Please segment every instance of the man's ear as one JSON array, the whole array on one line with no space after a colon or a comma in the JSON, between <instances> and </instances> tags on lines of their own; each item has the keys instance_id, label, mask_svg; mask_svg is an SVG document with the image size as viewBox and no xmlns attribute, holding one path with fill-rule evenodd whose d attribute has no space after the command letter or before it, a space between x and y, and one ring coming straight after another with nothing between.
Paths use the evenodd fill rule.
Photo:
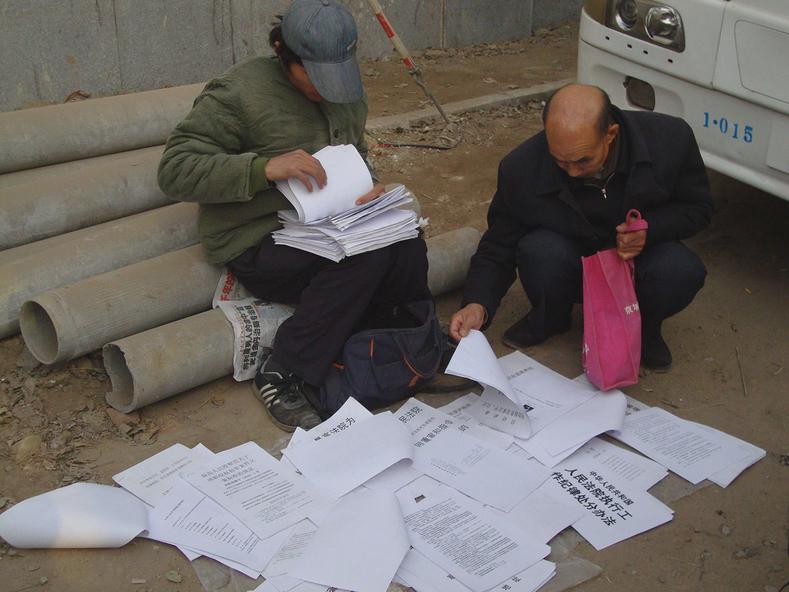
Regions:
<instances>
[{"instance_id":1,"label":"man's ear","mask_svg":"<svg viewBox=\"0 0 789 592\"><path fill-rule=\"evenodd\" d=\"M615 123L609 125L606 131L605 140L607 144L611 144L618 134L620 129L619 124Z\"/></svg>"}]
</instances>

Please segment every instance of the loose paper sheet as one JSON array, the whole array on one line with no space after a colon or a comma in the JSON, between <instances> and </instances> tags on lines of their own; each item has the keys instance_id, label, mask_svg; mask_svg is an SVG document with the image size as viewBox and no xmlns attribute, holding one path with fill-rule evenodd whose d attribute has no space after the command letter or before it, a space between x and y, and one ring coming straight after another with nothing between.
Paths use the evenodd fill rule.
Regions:
<instances>
[{"instance_id":1,"label":"loose paper sheet","mask_svg":"<svg viewBox=\"0 0 789 592\"><path fill-rule=\"evenodd\" d=\"M527 441L516 442L547 467L554 467L593 437L601 433L621 427L625 416L626 402L624 395L619 391L598 392L556 419Z\"/></svg>"},{"instance_id":2,"label":"loose paper sheet","mask_svg":"<svg viewBox=\"0 0 789 592\"><path fill-rule=\"evenodd\" d=\"M328 514L315 535L291 571L291 576L315 583L362 592L385 592L409 547L409 541L398 502L392 494L360 489L350 493L338 502Z\"/></svg>"},{"instance_id":3,"label":"loose paper sheet","mask_svg":"<svg viewBox=\"0 0 789 592\"><path fill-rule=\"evenodd\" d=\"M148 511L146 505L134 496L120 488L90 483L77 483L26 499L0 514L0 537L16 548L112 548L124 546L148 527Z\"/></svg>"},{"instance_id":4,"label":"loose paper sheet","mask_svg":"<svg viewBox=\"0 0 789 592\"><path fill-rule=\"evenodd\" d=\"M482 506L445 487L414 499L411 495L398 494L412 546L458 579L474 592L483 592L520 573L546 556L550 550L549 546L538 543L500 519Z\"/></svg>"},{"instance_id":5,"label":"loose paper sheet","mask_svg":"<svg viewBox=\"0 0 789 592\"><path fill-rule=\"evenodd\" d=\"M573 459L581 460L585 456L589 456L599 465L611 471L617 478L621 478L636 488L647 490L664 478L669 473L662 465L624 448L598 438L593 438L574 454Z\"/></svg>"},{"instance_id":6,"label":"loose paper sheet","mask_svg":"<svg viewBox=\"0 0 789 592\"><path fill-rule=\"evenodd\" d=\"M561 416L592 397L594 391L576 383L541 364L521 352L517 351L498 359L500 364L517 395L519 402L524 405L531 423L532 430L535 435Z\"/></svg>"},{"instance_id":7,"label":"loose paper sheet","mask_svg":"<svg viewBox=\"0 0 789 592\"><path fill-rule=\"evenodd\" d=\"M413 458L413 447L409 433L403 424L388 414L380 414L359 422L354 422L347 429L329 438L302 443L285 451L288 458L306 478L325 494L335 499L349 492L399 461Z\"/></svg>"},{"instance_id":8,"label":"loose paper sheet","mask_svg":"<svg viewBox=\"0 0 789 592\"><path fill-rule=\"evenodd\" d=\"M564 462L540 488L540 492L574 502L585 511L585 516L571 525L598 550L600 550L671 520L673 516L672 510L646 492L631 485L625 480L617 477L611 470L596 463L589 455L576 459L572 457Z\"/></svg>"},{"instance_id":9,"label":"loose paper sheet","mask_svg":"<svg viewBox=\"0 0 789 592\"><path fill-rule=\"evenodd\" d=\"M284 531L263 541L232 514L185 481L179 479L164 498L151 513L149 522L148 537L162 542L191 548L210 555L243 564L260 574L289 533Z\"/></svg>"},{"instance_id":10,"label":"loose paper sheet","mask_svg":"<svg viewBox=\"0 0 789 592\"><path fill-rule=\"evenodd\" d=\"M536 541L547 543L560 532L585 516L585 512L583 508L569 499L564 499L555 495L550 495L541 487L532 493L508 513L492 510L498 513L501 518L522 529L526 532Z\"/></svg>"},{"instance_id":11,"label":"loose paper sheet","mask_svg":"<svg viewBox=\"0 0 789 592\"><path fill-rule=\"evenodd\" d=\"M184 476L186 480L243 521L255 534L264 539L309 517L312 512L319 512L321 508L326 506L328 500L324 498L300 476L277 461L264 450L252 442L247 443L217 454L213 460L195 467L195 472Z\"/></svg>"},{"instance_id":12,"label":"loose paper sheet","mask_svg":"<svg viewBox=\"0 0 789 592\"><path fill-rule=\"evenodd\" d=\"M716 433L677 417L658 407L654 407L631 414L626 419L621 431L611 433L611 435L646 455L692 483L696 484L731 465L733 459L739 459L741 455L736 443L732 441L724 434Z\"/></svg>"},{"instance_id":13,"label":"loose paper sheet","mask_svg":"<svg viewBox=\"0 0 789 592\"><path fill-rule=\"evenodd\" d=\"M284 181L277 181L276 186L290 202L298 213L300 222L309 222L321 219L345 211L352 207L357 199L370 191L374 185L369 170L354 145L337 145L324 147L313 155L322 165L327 175L327 182L323 188L319 188L316 180L310 177L311 191L294 176Z\"/></svg>"},{"instance_id":14,"label":"loose paper sheet","mask_svg":"<svg viewBox=\"0 0 789 592\"><path fill-rule=\"evenodd\" d=\"M281 546L264 570L264 574L267 579L276 576L283 576L290 573L293 567L301 556L313 538L318 528L308 520L304 520L287 531L289 536Z\"/></svg>"},{"instance_id":15,"label":"loose paper sheet","mask_svg":"<svg viewBox=\"0 0 789 592\"><path fill-rule=\"evenodd\" d=\"M172 486L180 479L179 474L197 463L208 460L214 457L213 453L200 443L191 450L182 444L178 443L117 474L112 477L115 482L139 498L151 507L155 507L164 497Z\"/></svg>"},{"instance_id":16,"label":"loose paper sheet","mask_svg":"<svg viewBox=\"0 0 789 592\"><path fill-rule=\"evenodd\" d=\"M549 471L535 463L528 463L504 451L486 446L480 440L456 429L453 420L446 415L414 399L409 399L397 413L398 419L407 425L411 432L414 444L414 468L448 485L485 504L507 511L540 485L548 477Z\"/></svg>"},{"instance_id":17,"label":"loose paper sheet","mask_svg":"<svg viewBox=\"0 0 789 592\"><path fill-rule=\"evenodd\" d=\"M471 379L498 390L511 400L518 405L522 404L501 366L484 334L476 330L471 330L467 336L461 339L444 373Z\"/></svg>"}]
</instances>

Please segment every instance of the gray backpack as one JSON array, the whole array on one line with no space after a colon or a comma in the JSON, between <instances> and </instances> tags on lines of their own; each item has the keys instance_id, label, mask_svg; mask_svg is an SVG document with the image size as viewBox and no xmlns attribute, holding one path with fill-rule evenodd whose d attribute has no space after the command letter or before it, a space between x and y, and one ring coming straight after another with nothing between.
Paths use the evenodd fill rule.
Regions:
<instances>
[{"instance_id":1,"label":"gray backpack","mask_svg":"<svg viewBox=\"0 0 789 592\"><path fill-rule=\"evenodd\" d=\"M403 304L395 310L395 328L369 329L353 334L347 341L343 349L341 360L333 366L319 393L318 409L324 419L338 410L351 395L370 410L390 405L411 395L434 376L438 369L447 346L447 341L436 316L433 301L427 300Z\"/></svg>"}]
</instances>

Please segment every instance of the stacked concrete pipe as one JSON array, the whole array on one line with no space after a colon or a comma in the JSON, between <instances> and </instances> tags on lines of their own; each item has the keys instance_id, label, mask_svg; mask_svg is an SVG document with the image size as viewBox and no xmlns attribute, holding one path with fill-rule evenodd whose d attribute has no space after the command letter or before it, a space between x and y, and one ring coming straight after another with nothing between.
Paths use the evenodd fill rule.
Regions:
<instances>
[{"instance_id":1,"label":"stacked concrete pipe","mask_svg":"<svg viewBox=\"0 0 789 592\"><path fill-rule=\"evenodd\" d=\"M173 128L189 111L195 98L202 88L201 83L158 90L4 113L0 113L0 154L4 155L0 163L0 174L162 144Z\"/></svg>"},{"instance_id":2,"label":"stacked concrete pipe","mask_svg":"<svg viewBox=\"0 0 789 592\"><path fill-rule=\"evenodd\" d=\"M24 302L49 290L198 243L197 224L197 204L178 203L102 224L0 252L0 338L9 336L17 332L19 310Z\"/></svg>"},{"instance_id":3,"label":"stacked concrete pipe","mask_svg":"<svg viewBox=\"0 0 789 592\"><path fill-rule=\"evenodd\" d=\"M108 342L144 331L184 317L210 309L213 294L221 273L221 268L206 263L201 245L195 245L102 274L96 275L79 282L48 291L24 303L20 313L20 329L28 349L41 363L52 364L70 360L100 348Z\"/></svg>"},{"instance_id":4,"label":"stacked concrete pipe","mask_svg":"<svg viewBox=\"0 0 789 592\"><path fill-rule=\"evenodd\" d=\"M233 329L219 309L196 315L107 344L103 349L104 366L112 382L112 390L107 393L106 400L115 409L127 413L232 373L234 340ZM427 240L429 265L428 282L433 295L438 295L459 287L464 282L471 256L476 249L480 234L474 228L461 228ZM263 327L261 343L270 344L283 317L272 319Z\"/></svg>"},{"instance_id":5,"label":"stacked concrete pipe","mask_svg":"<svg viewBox=\"0 0 789 592\"><path fill-rule=\"evenodd\" d=\"M172 203L159 189L156 177L157 164L161 157L162 147L133 152L125 158L94 166L87 170L75 170L64 174L45 176L23 183L0 187L0 210L4 213L0 219L0 250L14 247L159 207Z\"/></svg>"}]
</instances>

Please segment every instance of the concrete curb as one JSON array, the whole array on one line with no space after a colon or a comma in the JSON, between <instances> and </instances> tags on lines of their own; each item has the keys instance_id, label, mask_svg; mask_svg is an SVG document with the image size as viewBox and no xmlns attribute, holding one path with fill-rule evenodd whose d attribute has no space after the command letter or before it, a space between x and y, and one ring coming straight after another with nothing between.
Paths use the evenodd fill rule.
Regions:
<instances>
[{"instance_id":1,"label":"concrete curb","mask_svg":"<svg viewBox=\"0 0 789 592\"><path fill-rule=\"evenodd\" d=\"M522 89L517 89L444 104L442 106L446 113L450 115L513 104L519 104L531 100L547 98L550 94L565 85L575 81L570 78L536 85ZM396 127L407 127L416 122L440 117L435 108L431 107L399 114L379 117L368 120L366 128L370 131L386 129Z\"/></svg>"}]
</instances>

